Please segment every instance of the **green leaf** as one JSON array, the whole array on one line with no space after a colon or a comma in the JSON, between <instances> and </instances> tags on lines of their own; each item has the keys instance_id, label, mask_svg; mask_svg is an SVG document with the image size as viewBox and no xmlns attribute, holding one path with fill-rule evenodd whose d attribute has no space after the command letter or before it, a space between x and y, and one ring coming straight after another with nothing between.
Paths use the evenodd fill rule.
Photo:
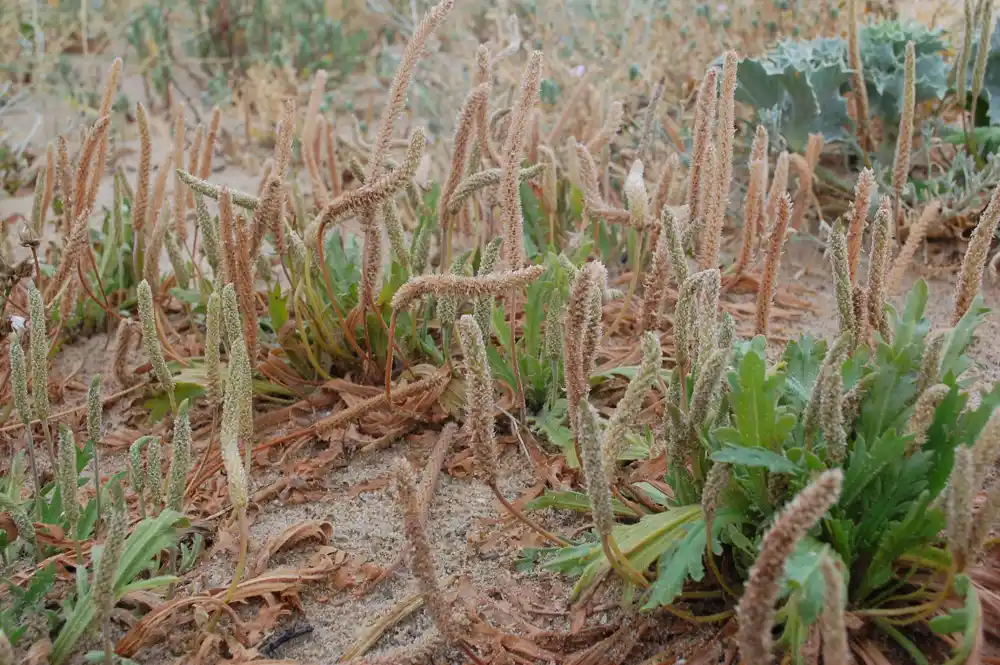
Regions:
<instances>
[{"instance_id":1,"label":"green leaf","mask_svg":"<svg viewBox=\"0 0 1000 665\"><path fill-rule=\"evenodd\" d=\"M150 567L153 557L165 549L175 546L178 538L177 527L186 526L188 522L182 514L165 508L157 517L142 520L127 539L114 581L114 590L117 600L130 589L130 585L141 584L135 579ZM70 656L75 645L92 623L96 608L90 591L85 597L81 597L68 616L53 645L50 660L53 665L60 665ZM92 553L93 566L96 571L104 547L94 547ZM166 580L166 585L176 579L168 575L153 579Z\"/></svg>"},{"instance_id":2,"label":"green leaf","mask_svg":"<svg viewBox=\"0 0 1000 665\"><path fill-rule=\"evenodd\" d=\"M966 574L959 574L953 584L958 595L965 597L963 608L950 611L948 617L961 621L935 627L931 620L931 628L937 632L944 632L941 628L958 628L948 632L962 632L962 638L955 649L952 658L947 661L945 665L961 665L968 663L980 640L983 629L982 609L977 590Z\"/></svg>"},{"instance_id":3,"label":"green leaf","mask_svg":"<svg viewBox=\"0 0 1000 665\"><path fill-rule=\"evenodd\" d=\"M933 466L927 479L929 489L936 495L946 486L953 467L955 446L960 445L960 428L959 421L968 400L968 395L960 392L957 386L953 385L948 393L935 410L934 418L926 433L926 440L921 449L933 456Z\"/></svg>"},{"instance_id":4,"label":"green leaf","mask_svg":"<svg viewBox=\"0 0 1000 665\"><path fill-rule=\"evenodd\" d=\"M982 295L977 295L969 309L952 331L942 356L940 376L945 376L950 373L959 378L973 363L964 354L971 343L976 330L985 320L991 311L988 307L984 307Z\"/></svg>"},{"instance_id":5,"label":"green leaf","mask_svg":"<svg viewBox=\"0 0 1000 665\"><path fill-rule=\"evenodd\" d=\"M643 517L637 524L617 526L613 531L615 541L636 570L644 570L655 561L677 541L681 540L686 534L684 526L700 518L701 510L699 505L672 508L663 512ZM604 573L610 570L610 564L604 556L599 543L595 544L594 559L586 566L574 587L572 598L576 599L596 581Z\"/></svg>"},{"instance_id":6,"label":"green leaf","mask_svg":"<svg viewBox=\"0 0 1000 665\"><path fill-rule=\"evenodd\" d=\"M150 424L154 424L164 418L171 410L170 402L165 393L159 392L144 402L144 407L149 410L149 420ZM203 386L196 383L177 381L175 376L175 396L177 403L187 400L193 401L198 397L205 395L205 390Z\"/></svg>"},{"instance_id":7,"label":"green leaf","mask_svg":"<svg viewBox=\"0 0 1000 665\"><path fill-rule=\"evenodd\" d=\"M869 450L862 439L857 440L846 467L841 497L839 504L849 510L866 487L880 480L883 470L902 458L912 437L906 436L896 436L894 432L889 432L878 438Z\"/></svg>"},{"instance_id":8,"label":"green leaf","mask_svg":"<svg viewBox=\"0 0 1000 665\"><path fill-rule=\"evenodd\" d=\"M797 474L800 468L783 456L763 448L751 448L734 446L727 444L720 450L713 453L711 457L713 461L754 468L765 468L773 473L792 474Z\"/></svg>"},{"instance_id":9,"label":"green leaf","mask_svg":"<svg viewBox=\"0 0 1000 665\"><path fill-rule=\"evenodd\" d=\"M647 610L671 604L681 592L685 583L689 580L696 582L703 580L705 572L703 559L706 549L706 533L704 521L700 519L687 526L685 538L679 542L675 540L671 542L671 547L659 556L657 578L649 590L649 597L643 608Z\"/></svg>"},{"instance_id":10,"label":"green leaf","mask_svg":"<svg viewBox=\"0 0 1000 665\"><path fill-rule=\"evenodd\" d=\"M591 512L591 504L586 494L573 491L558 491L546 489L543 494L525 505L524 510L530 511L548 508L555 508L572 510L578 512L587 513ZM613 498L612 503L614 513L619 516L634 517L634 513L621 501Z\"/></svg>"},{"instance_id":11,"label":"green leaf","mask_svg":"<svg viewBox=\"0 0 1000 665\"><path fill-rule=\"evenodd\" d=\"M269 296L269 311L272 329L277 334L288 320L288 312L286 300L282 295L280 283L276 282Z\"/></svg>"},{"instance_id":12,"label":"green leaf","mask_svg":"<svg viewBox=\"0 0 1000 665\"><path fill-rule=\"evenodd\" d=\"M813 385L818 375L828 349L827 341L803 334L799 339L788 343L782 355L786 370L789 396L793 398L802 406L808 403Z\"/></svg>"},{"instance_id":13,"label":"green leaf","mask_svg":"<svg viewBox=\"0 0 1000 665\"><path fill-rule=\"evenodd\" d=\"M794 418L790 421L784 417L788 408L777 406L786 375L779 371L768 374L763 350L750 345L738 365L737 373L730 374L731 391L729 397L736 428L740 433L742 446L775 450L785 441L794 425Z\"/></svg>"},{"instance_id":14,"label":"green leaf","mask_svg":"<svg viewBox=\"0 0 1000 665\"><path fill-rule=\"evenodd\" d=\"M820 570L820 564L827 548L823 543L808 537L800 541L785 565L783 584L786 593L794 593L799 595L797 609L800 617L807 625L813 623L818 617L824 605L825 591L824 579Z\"/></svg>"}]
</instances>

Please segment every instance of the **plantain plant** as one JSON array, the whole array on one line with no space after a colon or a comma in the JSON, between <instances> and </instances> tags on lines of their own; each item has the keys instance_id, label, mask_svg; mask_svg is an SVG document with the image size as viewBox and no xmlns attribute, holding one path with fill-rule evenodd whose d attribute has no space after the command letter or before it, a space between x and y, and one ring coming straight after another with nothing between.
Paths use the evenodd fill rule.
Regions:
<instances>
[{"instance_id":1,"label":"plantain plant","mask_svg":"<svg viewBox=\"0 0 1000 665\"><path fill-rule=\"evenodd\" d=\"M692 423L715 354L695 361L692 374L679 389L668 388L664 430L641 441L666 449L668 464L662 487L647 483L619 486L625 503L614 502L614 537L629 566L645 576L637 601L645 611L663 608L695 621L714 622L733 616L741 588L758 560L762 540L782 508L826 469L843 473L839 499L796 545L781 577L777 618L782 627L779 645L798 663L811 626L819 620L824 604L823 558L835 560L846 580L847 608L912 653L915 649L905 629L922 624L938 631L973 633L977 628L976 612L941 613L944 601L954 593L976 607L975 590L963 572L969 557L980 547L994 510L973 513L968 492L961 503L955 477L969 474L960 461L967 457L991 466L999 420L991 417L1000 402L1000 386L972 399L973 363L965 352L989 312L978 298L953 328L932 333L925 312L929 290L922 280L911 290L901 313L887 306L891 334L888 340L875 333L871 346L857 343L849 330L833 345L806 334L788 343L777 360L769 363L765 337L735 341L721 352L727 358L723 382L709 394L708 409ZM599 542L589 539L569 547L545 550L543 567L577 576L574 598L589 590L611 566ZM554 506L590 510L577 494L550 492L528 507ZM953 522L972 521L971 539L942 538L942 532ZM703 599L704 612L696 615L686 604L692 598Z\"/></svg>"}]
</instances>

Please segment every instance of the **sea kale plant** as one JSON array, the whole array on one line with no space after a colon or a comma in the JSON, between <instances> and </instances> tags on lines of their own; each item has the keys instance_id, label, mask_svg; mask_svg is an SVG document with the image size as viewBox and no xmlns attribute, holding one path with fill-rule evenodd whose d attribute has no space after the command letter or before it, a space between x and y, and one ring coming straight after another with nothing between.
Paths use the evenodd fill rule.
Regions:
<instances>
[{"instance_id":1,"label":"sea kale plant","mask_svg":"<svg viewBox=\"0 0 1000 665\"><path fill-rule=\"evenodd\" d=\"M798 150L803 147L810 133L822 133L827 140L842 139L850 135L851 122L844 93L851 89L853 67L849 42L839 38L818 38L810 41L787 39L780 42L769 52L759 58L747 58L740 62L737 99L762 113L776 110L780 131L791 149ZM903 109L903 89L905 49L908 42L914 42L916 57L916 99L918 103L934 99L942 99L947 91L949 66L944 57L945 44L939 31L933 31L919 24L884 21L861 26L858 30L860 53L871 117L882 120L887 133L885 142L891 145L895 140L894 132Z\"/></svg>"}]
</instances>

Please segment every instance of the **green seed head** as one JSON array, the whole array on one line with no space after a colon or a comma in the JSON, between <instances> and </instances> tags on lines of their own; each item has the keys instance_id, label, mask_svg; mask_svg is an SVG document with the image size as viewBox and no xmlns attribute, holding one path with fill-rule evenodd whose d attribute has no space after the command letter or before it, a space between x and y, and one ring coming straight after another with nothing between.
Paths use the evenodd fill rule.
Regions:
<instances>
[{"instance_id":1,"label":"green seed head","mask_svg":"<svg viewBox=\"0 0 1000 665\"><path fill-rule=\"evenodd\" d=\"M168 396L173 410L176 410L173 379L165 361L159 341L156 323L151 289L147 281L143 280L137 288L139 313L142 330L143 343L155 374Z\"/></svg>"},{"instance_id":2,"label":"green seed head","mask_svg":"<svg viewBox=\"0 0 1000 665\"><path fill-rule=\"evenodd\" d=\"M146 466L145 485L149 491L150 503L151 507L154 512L158 510L162 502L162 487L163 483L162 472L162 458L161 443L159 437L150 437L146 445Z\"/></svg>"},{"instance_id":3,"label":"green seed head","mask_svg":"<svg viewBox=\"0 0 1000 665\"><path fill-rule=\"evenodd\" d=\"M221 319L221 297L214 291L209 297L207 305L204 359L206 367L206 395L210 405L216 407L221 403L222 397L221 363L220 356L221 330L222 326Z\"/></svg>"},{"instance_id":4,"label":"green seed head","mask_svg":"<svg viewBox=\"0 0 1000 665\"><path fill-rule=\"evenodd\" d=\"M226 469L231 501L236 509L244 508L248 502L248 488L246 470L239 451L239 442L242 437L248 451L251 443L249 438L252 434L252 388L249 361L242 333L242 327L234 287L230 284L223 289L223 302L224 318L230 342L230 354L220 436L223 461Z\"/></svg>"},{"instance_id":5,"label":"green seed head","mask_svg":"<svg viewBox=\"0 0 1000 665\"><path fill-rule=\"evenodd\" d=\"M101 438L102 420L102 412L103 408L101 394L101 375L98 374L93 376L88 390L87 403L87 425L88 439L96 445Z\"/></svg>"},{"instance_id":6,"label":"green seed head","mask_svg":"<svg viewBox=\"0 0 1000 665\"><path fill-rule=\"evenodd\" d=\"M172 454L167 493L167 506L172 510L182 513L184 495L186 490L187 478L191 466L190 453L191 440L192 436L189 413L189 400L184 400L179 407L177 417L175 421Z\"/></svg>"},{"instance_id":7,"label":"green seed head","mask_svg":"<svg viewBox=\"0 0 1000 665\"><path fill-rule=\"evenodd\" d=\"M58 467L57 476L64 516L69 524L71 536L75 539L75 532L80 510L78 499L78 478L76 462L77 449L72 431L64 425L60 425L58 456L57 463Z\"/></svg>"},{"instance_id":8,"label":"green seed head","mask_svg":"<svg viewBox=\"0 0 1000 665\"><path fill-rule=\"evenodd\" d=\"M30 350L33 385L32 393L35 416L44 422L48 419L49 411L48 386L48 359L49 345L47 337L45 305L41 294L32 281L28 281L28 292L30 323Z\"/></svg>"},{"instance_id":9,"label":"green seed head","mask_svg":"<svg viewBox=\"0 0 1000 665\"><path fill-rule=\"evenodd\" d=\"M141 499L145 486L145 480L146 474L143 459L143 450L148 443L156 438L152 436L143 436L134 441L129 450L130 466L130 482L133 489Z\"/></svg>"},{"instance_id":10,"label":"green seed head","mask_svg":"<svg viewBox=\"0 0 1000 665\"><path fill-rule=\"evenodd\" d=\"M19 538L32 545L36 545L36 531L33 522L21 504L14 501L4 493L0 493L0 510L9 514L19 532Z\"/></svg>"},{"instance_id":11,"label":"green seed head","mask_svg":"<svg viewBox=\"0 0 1000 665\"><path fill-rule=\"evenodd\" d=\"M11 372L14 404L22 422L27 426L32 419L32 415L28 397L26 368L24 355L18 335L14 335L11 340L10 349Z\"/></svg>"},{"instance_id":12,"label":"green seed head","mask_svg":"<svg viewBox=\"0 0 1000 665\"><path fill-rule=\"evenodd\" d=\"M464 355L465 379L467 383L466 408L466 423L472 438L472 446L480 471L488 481L496 477L496 457L493 413L495 408L492 379L485 345L479 328L472 316L464 314L458 322L459 336Z\"/></svg>"},{"instance_id":13,"label":"green seed head","mask_svg":"<svg viewBox=\"0 0 1000 665\"><path fill-rule=\"evenodd\" d=\"M113 503L108 531L97 567L94 584L94 596L99 622L103 622L110 614L117 600L115 596L114 588L115 578L124 549L127 532L127 514L123 494L120 486L116 483L112 489Z\"/></svg>"}]
</instances>

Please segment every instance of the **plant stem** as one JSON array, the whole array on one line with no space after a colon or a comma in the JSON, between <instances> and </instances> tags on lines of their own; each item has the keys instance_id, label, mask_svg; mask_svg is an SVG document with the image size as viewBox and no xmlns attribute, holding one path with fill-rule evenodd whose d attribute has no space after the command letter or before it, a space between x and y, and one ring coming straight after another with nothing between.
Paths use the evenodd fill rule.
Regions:
<instances>
[{"instance_id":1,"label":"plant stem","mask_svg":"<svg viewBox=\"0 0 1000 665\"><path fill-rule=\"evenodd\" d=\"M222 606L228 606L234 595L245 570L247 555L249 536L249 527L245 507L238 509L237 518L240 531L240 551L234 574L232 581L223 598L221 605L212 616L206 628L206 632L211 633L214 629L216 623L222 611Z\"/></svg>"},{"instance_id":2,"label":"plant stem","mask_svg":"<svg viewBox=\"0 0 1000 665\"><path fill-rule=\"evenodd\" d=\"M196 487L207 463L212 449L212 443L214 439L217 424L218 412L218 408L213 408L213 413L208 441L198 467L185 491L185 497L189 497Z\"/></svg>"},{"instance_id":3,"label":"plant stem","mask_svg":"<svg viewBox=\"0 0 1000 665\"><path fill-rule=\"evenodd\" d=\"M546 539L550 543L563 547L568 547L573 544L551 533L526 516L523 512L512 504L505 498L497 485L495 478L490 480L489 485L494 494L503 506L518 520Z\"/></svg>"},{"instance_id":4,"label":"plant stem","mask_svg":"<svg viewBox=\"0 0 1000 665\"><path fill-rule=\"evenodd\" d=\"M34 443L30 428L25 428L26 443L25 445L27 452L33 478L35 492L34 511L36 520L41 520L41 485L34 448Z\"/></svg>"},{"instance_id":5,"label":"plant stem","mask_svg":"<svg viewBox=\"0 0 1000 665\"><path fill-rule=\"evenodd\" d=\"M97 511L97 518L95 524L95 537L99 532L103 516L102 510L101 491L102 487L101 482L98 447L98 441L91 441L93 451L92 458L94 483L96 492L95 496L95 500Z\"/></svg>"},{"instance_id":6,"label":"plant stem","mask_svg":"<svg viewBox=\"0 0 1000 665\"><path fill-rule=\"evenodd\" d=\"M614 539L613 535L608 534L602 537L602 548L611 566L623 580L632 582L641 588L649 588L649 583L641 572L634 568L621 551Z\"/></svg>"},{"instance_id":7,"label":"plant stem","mask_svg":"<svg viewBox=\"0 0 1000 665\"><path fill-rule=\"evenodd\" d=\"M54 470L56 467L56 457L54 445L48 423L48 419L42 419L41 423L49 457L50 463Z\"/></svg>"},{"instance_id":8,"label":"plant stem","mask_svg":"<svg viewBox=\"0 0 1000 665\"><path fill-rule=\"evenodd\" d=\"M519 424L526 422L527 417L526 402L522 380L520 373L516 344L516 335L515 331L517 312L520 303L517 291L512 291L509 297L509 315L508 320L511 362L513 371L515 377L517 393L517 398L519 402Z\"/></svg>"},{"instance_id":9,"label":"plant stem","mask_svg":"<svg viewBox=\"0 0 1000 665\"><path fill-rule=\"evenodd\" d=\"M110 617L105 617L102 622L101 629L102 633L105 662L106 665L114 665L115 659L114 649L110 634Z\"/></svg>"}]
</instances>

